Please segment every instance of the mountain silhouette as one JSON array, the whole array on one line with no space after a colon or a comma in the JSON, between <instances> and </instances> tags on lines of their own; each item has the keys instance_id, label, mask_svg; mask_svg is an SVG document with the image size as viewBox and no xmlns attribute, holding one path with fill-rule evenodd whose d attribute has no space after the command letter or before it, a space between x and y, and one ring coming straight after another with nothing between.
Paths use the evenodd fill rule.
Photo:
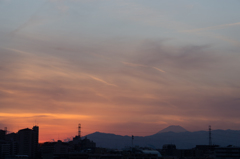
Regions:
<instances>
[{"instance_id":1,"label":"mountain silhouette","mask_svg":"<svg viewBox=\"0 0 240 159\"><path fill-rule=\"evenodd\" d=\"M182 127L178 125L172 125L168 127L158 132L158 133L171 132L179 133L182 132L187 132L187 130Z\"/></svg>"},{"instance_id":2,"label":"mountain silhouette","mask_svg":"<svg viewBox=\"0 0 240 159\"><path fill-rule=\"evenodd\" d=\"M133 145L134 146L149 147L159 149L161 149L164 144L175 144L178 149L189 149L193 148L197 145L208 145L209 141L209 132L207 131L199 131L191 132L187 131L184 129L186 131L182 132L173 132L173 131L157 133L153 135L142 137L138 136L134 136ZM95 142L97 147L120 149L132 146L132 137L130 136L124 136L113 134L98 132L97 132L87 135L87 138ZM212 130L212 143L217 145L224 146L232 145L235 146L240 146L240 130Z\"/></svg>"}]
</instances>

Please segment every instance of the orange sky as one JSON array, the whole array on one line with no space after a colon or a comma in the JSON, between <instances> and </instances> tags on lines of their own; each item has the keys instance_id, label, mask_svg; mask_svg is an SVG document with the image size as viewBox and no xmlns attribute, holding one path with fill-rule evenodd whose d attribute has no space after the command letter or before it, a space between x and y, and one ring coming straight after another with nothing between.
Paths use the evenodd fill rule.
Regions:
<instances>
[{"instance_id":1,"label":"orange sky","mask_svg":"<svg viewBox=\"0 0 240 159\"><path fill-rule=\"evenodd\" d=\"M208 5L208 9L204 8L206 1L196 2L184 1L175 5L170 2L153 1L149 3L142 1L54 1L50 0L42 1L12 1L2 0L0 7L0 67L0 129L7 127L11 133L27 127L32 128L36 123L40 128L40 142L71 138L77 134L77 127L80 122L82 126L82 136L98 131L123 135L138 135L142 136L151 135L170 125L179 125L190 131L207 130L208 125L212 125L212 129L240 129L239 105L240 101L240 57L239 20L235 12L230 12L236 5L223 6L230 11L226 13Z\"/></svg>"}]
</instances>

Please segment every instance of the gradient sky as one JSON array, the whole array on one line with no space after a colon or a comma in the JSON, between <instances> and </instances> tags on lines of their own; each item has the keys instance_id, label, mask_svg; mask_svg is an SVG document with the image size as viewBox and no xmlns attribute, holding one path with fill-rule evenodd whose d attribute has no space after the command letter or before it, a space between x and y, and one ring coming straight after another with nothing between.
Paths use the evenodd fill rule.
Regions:
<instances>
[{"instance_id":1,"label":"gradient sky","mask_svg":"<svg viewBox=\"0 0 240 159\"><path fill-rule=\"evenodd\" d=\"M70 138L76 135L78 123L82 123L82 136L96 131L112 133L123 135L138 135L142 136L151 135L170 125L180 125L190 131L207 130L208 125L212 125L212 129L240 129L240 0L203 0L199 1L187 0L150 0L10 0L0 0L0 130L7 126L9 131L16 132L20 129L38 124L40 128L40 142Z\"/></svg>"}]
</instances>

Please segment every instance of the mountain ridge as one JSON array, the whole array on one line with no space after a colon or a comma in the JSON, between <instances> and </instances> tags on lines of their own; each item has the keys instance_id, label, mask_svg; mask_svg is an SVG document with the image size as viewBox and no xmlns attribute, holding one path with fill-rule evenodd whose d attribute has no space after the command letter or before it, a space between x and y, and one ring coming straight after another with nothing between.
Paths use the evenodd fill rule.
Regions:
<instances>
[{"instance_id":1,"label":"mountain ridge","mask_svg":"<svg viewBox=\"0 0 240 159\"><path fill-rule=\"evenodd\" d=\"M188 131L182 132L174 132L170 131L170 132L157 133L152 135L146 136L134 136L133 145L142 147L161 148L165 144L175 144L178 149L186 149L193 148L197 145L208 145L209 141L209 133L210 132L206 131L201 130L203 131L196 131L192 132ZM94 133L86 135L88 139L89 139L95 142L98 148L99 147L108 148L121 149L125 147L129 147L132 146L132 137L127 135L123 136L114 134L99 132L94 132ZM232 145L240 147L240 130L223 130L219 129L217 130L212 130L212 143L217 145L224 146Z\"/></svg>"},{"instance_id":2,"label":"mountain ridge","mask_svg":"<svg viewBox=\"0 0 240 159\"><path fill-rule=\"evenodd\" d=\"M172 132L178 133L180 132L184 132L188 131L184 128L178 125L173 125L169 126L165 128L158 132L157 133Z\"/></svg>"}]
</instances>

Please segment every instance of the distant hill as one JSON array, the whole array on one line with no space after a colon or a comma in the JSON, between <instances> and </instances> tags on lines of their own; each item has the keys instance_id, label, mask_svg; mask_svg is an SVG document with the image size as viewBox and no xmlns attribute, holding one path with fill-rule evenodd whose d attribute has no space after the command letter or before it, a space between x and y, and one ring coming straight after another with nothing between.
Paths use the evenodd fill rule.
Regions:
<instances>
[{"instance_id":1,"label":"distant hill","mask_svg":"<svg viewBox=\"0 0 240 159\"><path fill-rule=\"evenodd\" d=\"M171 132L179 133L182 132L187 132L187 130L182 127L178 125L172 125L168 127L158 132L158 133Z\"/></svg>"},{"instance_id":2,"label":"distant hill","mask_svg":"<svg viewBox=\"0 0 240 159\"><path fill-rule=\"evenodd\" d=\"M165 144L175 144L178 149L188 149L193 148L197 145L206 145L209 143L208 138L209 140L208 131L201 131L191 132L187 131L183 132L176 132L168 131L170 132L165 132L159 131L162 133L157 133L153 135L149 136L142 137L136 136L134 138L133 145L136 146L148 147L157 148L161 148ZM99 147L121 149L125 147L129 147L132 146L132 140L131 136L124 136L112 134L97 132L95 132L95 133L87 135L87 138L95 142L96 142L97 147ZM213 130L212 133L212 143L217 145L224 146L232 145L236 146L240 146L240 131L238 130Z\"/></svg>"}]
</instances>

